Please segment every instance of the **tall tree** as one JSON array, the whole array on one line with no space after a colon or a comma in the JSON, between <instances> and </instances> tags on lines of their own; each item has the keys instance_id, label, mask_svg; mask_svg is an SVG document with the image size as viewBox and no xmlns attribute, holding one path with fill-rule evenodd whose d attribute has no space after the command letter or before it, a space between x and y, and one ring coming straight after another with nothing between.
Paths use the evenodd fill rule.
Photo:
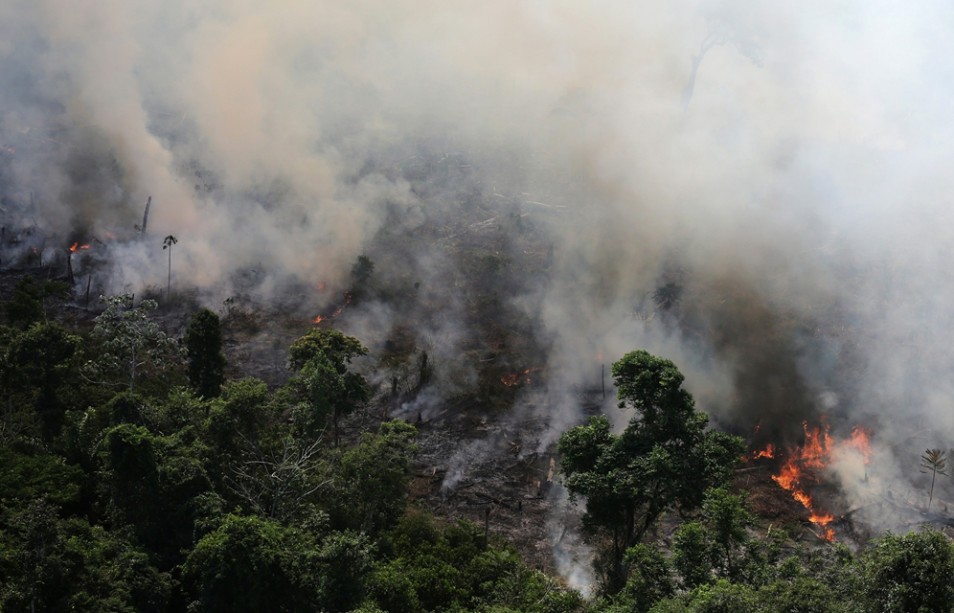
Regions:
<instances>
[{"instance_id":1,"label":"tall tree","mask_svg":"<svg viewBox=\"0 0 954 613\"><path fill-rule=\"evenodd\" d=\"M44 436L51 437L58 433L65 412L71 403L71 386L76 384L80 339L60 326L50 323L37 323L13 338L0 362L0 379L6 392L4 400L8 401L16 396L33 406L42 423Z\"/></svg>"},{"instance_id":2,"label":"tall tree","mask_svg":"<svg viewBox=\"0 0 954 613\"><path fill-rule=\"evenodd\" d=\"M225 358L222 354L222 337L219 316L207 309L202 309L193 316L185 336L185 341L188 360L188 373L190 384L199 396L209 399L218 396L224 379Z\"/></svg>"},{"instance_id":3,"label":"tall tree","mask_svg":"<svg viewBox=\"0 0 954 613\"><path fill-rule=\"evenodd\" d=\"M290 565L292 546L288 545L293 533L276 522L259 518L228 515L217 529L201 538L183 565L183 579L196 599L197 610L239 612L304 610Z\"/></svg>"},{"instance_id":4,"label":"tall tree","mask_svg":"<svg viewBox=\"0 0 954 613\"><path fill-rule=\"evenodd\" d=\"M157 308L156 301L144 300L137 306L133 306L132 294L124 294L102 298L107 304L105 311L96 317L92 335L102 343L95 358L87 364L87 373L102 382L103 378L118 375L125 375L129 391L133 391L143 368L149 366L159 371L181 359L181 351L174 340L170 339L155 321L150 318L149 313Z\"/></svg>"},{"instance_id":5,"label":"tall tree","mask_svg":"<svg viewBox=\"0 0 954 613\"><path fill-rule=\"evenodd\" d=\"M930 490L928 509L929 510L932 503L936 477L939 474L947 476L945 452L940 449L927 449L921 457L921 472L926 473L930 472L932 475Z\"/></svg>"},{"instance_id":6,"label":"tall tree","mask_svg":"<svg viewBox=\"0 0 954 613\"><path fill-rule=\"evenodd\" d=\"M163 250L168 250L168 264L167 287L167 301L171 295L171 262L172 246L178 242L177 238L172 235L167 235L163 241Z\"/></svg>"},{"instance_id":7,"label":"tall tree","mask_svg":"<svg viewBox=\"0 0 954 613\"><path fill-rule=\"evenodd\" d=\"M356 339L331 328L315 328L297 340L290 346L290 364L299 373L292 385L297 386L310 408L310 416L298 415L311 430L330 415L333 427L335 446L339 441L339 421L342 416L351 412L369 398L369 388L363 376L350 370L352 360L367 353L367 349Z\"/></svg>"},{"instance_id":8,"label":"tall tree","mask_svg":"<svg viewBox=\"0 0 954 613\"><path fill-rule=\"evenodd\" d=\"M31 276L23 276L17 282L10 300L3 303L3 310L9 324L20 329L25 329L36 323L46 320L46 301L50 298L65 298L69 295L70 287L64 283L57 281L38 282Z\"/></svg>"},{"instance_id":9,"label":"tall tree","mask_svg":"<svg viewBox=\"0 0 954 613\"><path fill-rule=\"evenodd\" d=\"M742 439L707 429L708 416L696 410L692 396L682 388L684 377L671 361L656 357L644 351L633 351L614 364L612 370L621 408L636 411L626 428L620 436L612 435L609 420L603 416L591 418L589 422L565 432L558 443L565 484L572 496L586 497L585 525L590 529L606 531L611 538L610 567L606 569L609 590L618 591L626 575L623 560L624 552L639 541L667 509L687 510L701 506L705 489L726 483L743 449Z\"/></svg>"},{"instance_id":10,"label":"tall tree","mask_svg":"<svg viewBox=\"0 0 954 613\"><path fill-rule=\"evenodd\" d=\"M413 442L416 432L414 427L400 420L381 423L378 434L364 433L358 444L340 454L328 467L327 499L331 502L330 508L332 520L338 525L373 535L392 527L403 514L406 506L407 489L411 476L411 464L417 448Z\"/></svg>"}]
</instances>

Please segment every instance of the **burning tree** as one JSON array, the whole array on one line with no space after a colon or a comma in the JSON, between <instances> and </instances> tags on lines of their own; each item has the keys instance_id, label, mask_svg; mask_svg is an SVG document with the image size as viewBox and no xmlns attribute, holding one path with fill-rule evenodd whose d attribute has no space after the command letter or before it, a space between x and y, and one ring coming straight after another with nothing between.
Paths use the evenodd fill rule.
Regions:
<instances>
[{"instance_id":1,"label":"burning tree","mask_svg":"<svg viewBox=\"0 0 954 613\"><path fill-rule=\"evenodd\" d=\"M626 549L640 542L664 511L672 508L686 510L699 507L708 488L726 484L744 447L740 438L707 429L708 416L696 410L692 396L682 388L683 376L671 361L656 357L644 351L634 351L613 365L612 371L618 392L619 407L635 409L636 413L620 436L612 435L609 420L604 416L592 417L587 424L568 430L560 439L561 466L567 488L573 496L586 496L585 524L589 529L606 531L612 540L609 589L620 588L626 576L623 560Z\"/></svg>"}]
</instances>

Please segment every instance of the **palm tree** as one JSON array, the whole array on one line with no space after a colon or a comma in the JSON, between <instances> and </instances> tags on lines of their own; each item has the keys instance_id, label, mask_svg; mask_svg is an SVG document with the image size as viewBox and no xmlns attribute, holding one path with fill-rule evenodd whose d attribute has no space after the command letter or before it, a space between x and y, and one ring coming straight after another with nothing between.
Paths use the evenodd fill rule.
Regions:
<instances>
[{"instance_id":1,"label":"palm tree","mask_svg":"<svg viewBox=\"0 0 954 613\"><path fill-rule=\"evenodd\" d=\"M168 249L168 266L167 289L167 301L171 295L171 260L172 246L178 242L175 236L169 235L163 239L163 250Z\"/></svg>"},{"instance_id":2,"label":"palm tree","mask_svg":"<svg viewBox=\"0 0 954 613\"><path fill-rule=\"evenodd\" d=\"M947 476L945 452L939 449L927 449L921 457L921 462L920 467L922 473L932 472L932 480L929 498L928 511L933 500L933 491L937 474Z\"/></svg>"}]
</instances>

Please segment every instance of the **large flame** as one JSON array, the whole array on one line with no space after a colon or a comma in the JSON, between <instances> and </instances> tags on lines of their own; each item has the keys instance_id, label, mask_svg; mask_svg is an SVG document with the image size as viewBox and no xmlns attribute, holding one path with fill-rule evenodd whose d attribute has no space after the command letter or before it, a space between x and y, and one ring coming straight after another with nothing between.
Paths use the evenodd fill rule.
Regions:
<instances>
[{"instance_id":1,"label":"large flame","mask_svg":"<svg viewBox=\"0 0 954 613\"><path fill-rule=\"evenodd\" d=\"M833 541L835 537L834 530L829 526L835 519L832 514L818 510L807 490L809 486L818 482L820 473L830 466L834 454L841 449L850 449L862 454L865 464L869 464L871 458L870 431L862 426L853 428L850 438L839 442L831 436L828 424L824 423L819 427L809 427L807 422L803 422L804 442L802 446L789 450L787 459L772 479L784 489L790 492L793 498L809 511L809 520L821 530L819 536L826 541ZM764 457L755 452L751 458Z\"/></svg>"}]
</instances>

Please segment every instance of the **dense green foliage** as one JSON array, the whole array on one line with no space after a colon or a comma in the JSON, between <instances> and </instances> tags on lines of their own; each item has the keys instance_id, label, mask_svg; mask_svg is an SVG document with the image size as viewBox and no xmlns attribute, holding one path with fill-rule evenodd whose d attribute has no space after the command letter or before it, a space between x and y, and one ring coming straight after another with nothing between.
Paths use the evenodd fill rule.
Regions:
<instances>
[{"instance_id":1,"label":"dense green foliage","mask_svg":"<svg viewBox=\"0 0 954 613\"><path fill-rule=\"evenodd\" d=\"M191 386L199 396L206 398L218 397L224 378L225 359L222 353L222 337L219 316L207 309L200 309L193 317L186 332L185 341L188 360L188 375Z\"/></svg>"},{"instance_id":2,"label":"dense green foliage","mask_svg":"<svg viewBox=\"0 0 954 613\"><path fill-rule=\"evenodd\" d=\"M482 531L467 524L442 526L407 503L415 447L416 428L402 421L386 421L340 441L338 420L366 403L371 390L351 362L367 352L358 340L331 329L313 329L291 345L289 384L274 390L258 379L224 380L218 317L204 309L195 315L184 336L185 352L158 326L150 301L134 305L130 296L111 298L86 335L44 320L40 290L26 282L12 304L4 308L12 327L0 326L0 371L5 409L0 415L0 611L307 611L476 609L570 611L583 607L579 596L527 567L513 550L485 544Z\"/></svg>"},{"instance_id":3,"label":"dense green foliage","mask_svg":"<svg viewBox=\"0 0 954 613\"><path fill-rule=\"evenodd\" d=\"M588 523L612 553L604 586L591 603L546 574L529 568L507 544L486 541L483 530L469 523L441 523L408 501L418 432L405 421L374 422L368 410L360 428L349 425L342 436L339 419L359 410L370 399L370 388L354 362L368 352L358 340L327 328L315 328L290 345L288 384L276 388L254 378L227 380L221 376L220 332L209 314L197 314L184 338L187 353L159 327L148 302L134 306L128 296L110 300L90 331L67 329L44 316L43 292L26 282L2 309L8 325L0 327L0 611L458 611L513 612L630 611L649 612L726 611L777 612L947 611L954 600L954 548L944 535L933 532L886 536L858 554L839 546L798 547L779 529L761 535L740 494L721 487L738 452L736 439L707 429L705 416L695 410L674 365L639 351L626 356L614 369L622 403L638 415L618 437L601 417L568 432L560 442L568 487L587 500ZM649 542L658 519L674 508L685 516L670 538Z\"/></svg>"},{"instance_id":4,"label":"dense green foliage","mask_svg":"<svg viewBox=\"0 0 954 613\"><path fill-rule=\"evenodd\" d=\"M291 367L299 373L290 383L298 392L303 402L297 413L297 420L307 434L313 435L330 420L333 428L334 445L339 445L339 419L353 411L369 398L369 388L363 377L349 370L349 366L354 359L367 354L367 349L356 339L329 328L314 328L292 344L289 351Z\"/></svg>"},{"instance_id":5,"label":"dense green foliage","mask_svg":"<svg viewBox=\"0 0 954 613\"><path fill-rule=\"evenodd\" d=\"M707 415L696 410L691 395L682 388L683 376L672 362L651 355L644 351L634 351L615 363L612 369L621 408L634 409L634 415L620 436L612 435L609 419L602 416L591 418L587 424L568 430L560 439L561 466L567 488L572 495L586 497L585 524L593 529L607 532L612 540L608 566L604 570L613 590L621 587L625 575L624 554L628 548L640 542L663 512L672 509L687 511L698 507L707 488L726 484L743 449L742 440L707 428Z\"/></svg>"},{"instance_id":6,"label":"dense green foliage","mask_svg":"<svg viewBox=\"0 0 954 613\"><path fill-rule=\"evenodd\" d=\"M103 298L107 308L95 318L96 324L91 335L96 344L95 351L90 353L95 357L86 364L88 376L103 386L128 386L128 391L134 391L137 383L143 376L162 379L173 366L181 366L181 352L179 347L149 315L159 306L152 300L143 300L137 306L131 294Z\"/></svg>"}]
</instances>

